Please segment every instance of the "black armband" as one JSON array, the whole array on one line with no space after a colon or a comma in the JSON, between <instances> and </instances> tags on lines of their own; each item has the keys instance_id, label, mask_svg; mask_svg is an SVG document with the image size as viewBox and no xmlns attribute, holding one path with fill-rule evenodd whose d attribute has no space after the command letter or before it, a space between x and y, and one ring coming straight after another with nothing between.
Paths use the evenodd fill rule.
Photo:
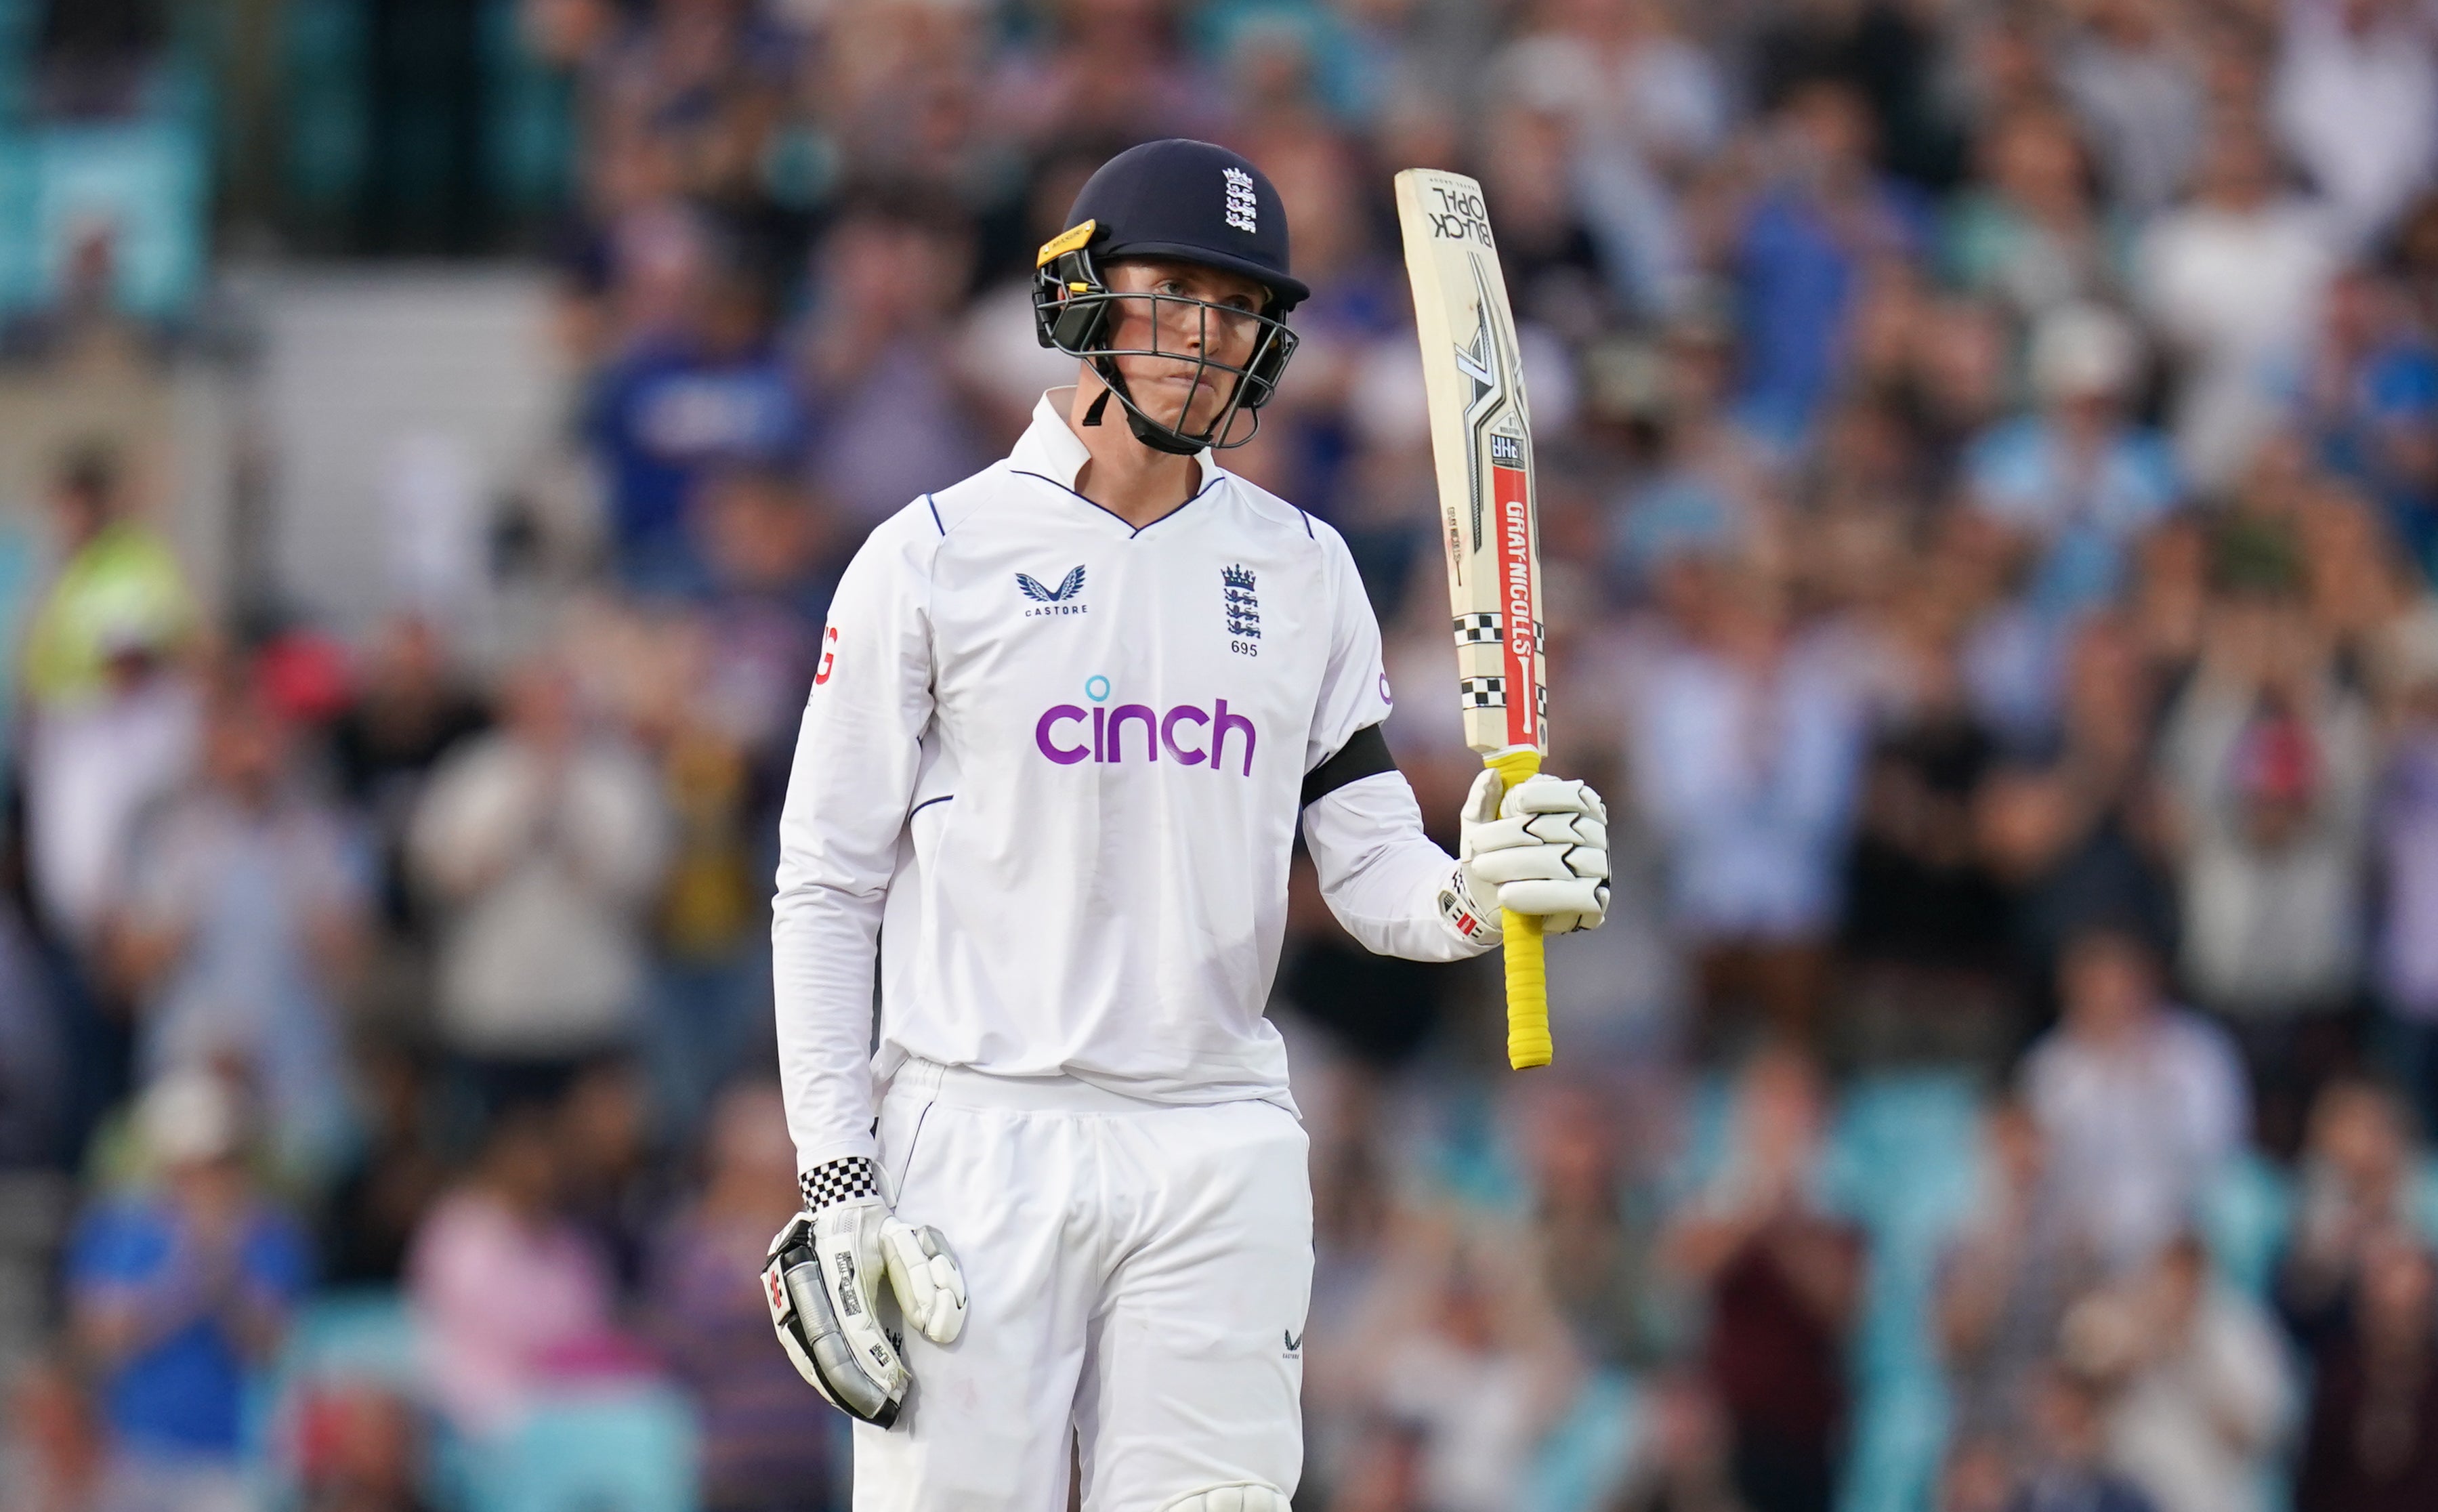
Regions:
<instances>
[{"instance_id":1,"label":"black armband","mask_svg":"<svg viewBox=\"0 0 2438 1512\"><path fill-rule=\"evenodd\" d=\"M1330 756L1306 775L1301 785L1300 806L1308 806L1331 792L1365 778L1397 770L1378 724L1373 724L1357 730L1335 754Z\"/></svg>"}]
</instances>

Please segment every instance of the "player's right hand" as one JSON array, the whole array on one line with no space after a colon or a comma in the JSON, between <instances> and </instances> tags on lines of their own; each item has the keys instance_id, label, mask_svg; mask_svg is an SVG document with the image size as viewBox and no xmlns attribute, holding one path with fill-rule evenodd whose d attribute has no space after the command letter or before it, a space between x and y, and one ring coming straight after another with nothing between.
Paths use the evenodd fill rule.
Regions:
<instances>
[{"instance_id":1,"label":"player's right hand","mask_svg":"<svg viewBox=\"0 0 2438 1512\"><path fill-rule=\"evenodd\" d=\"M798 1371L825 1399L859 1419L886 1429L897 1418L910 1379L882 1312L881 1279L902 1316L934 1343L950 1344L962 1330L966 1296L963 1275L937 1231L895 1219L879 1192L870 1160L857 1157L826 1164L803 1177L807 1204L771 1241L761 1280L777 1336Z\"/></svg>"}]
</instances>

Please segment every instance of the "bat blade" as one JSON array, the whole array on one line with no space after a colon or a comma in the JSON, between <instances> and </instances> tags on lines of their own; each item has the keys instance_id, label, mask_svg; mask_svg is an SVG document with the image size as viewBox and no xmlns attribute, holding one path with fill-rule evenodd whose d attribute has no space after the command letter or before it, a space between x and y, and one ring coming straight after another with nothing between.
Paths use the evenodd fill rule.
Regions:
<instances>
[{"instance_id":1,"label":"bat blade","mask_svg":"<svg viewBox=\"0 0 2438 1512\"><path fill-rule=\"evenodd\" d=\"M1480 185L1462 174L1410 168L1396 175L1396 196L1422 357L1459 677L1458 694L1466 742L1510 786L1537 771L1547 746L1545 647L1531 441L1519 343ZM1538 918L1503 912L1510 1064L1518 1069L1551 1060L1542 938Z\"/></svg>"},{"instance_id":2,"label":"bat blade","mask_svg":"<svg viewBox=\"0 0 2438 1512\"><path fill-rule=\"evenodd\" d=\"M1408 169L1396 176L1397 199L1425 375L1466 741L1478 753L1546 748L1545 660L1532 447L1519 345L1480 186L1469 177L1437 170Z\"/></svg>"}]
</instances>

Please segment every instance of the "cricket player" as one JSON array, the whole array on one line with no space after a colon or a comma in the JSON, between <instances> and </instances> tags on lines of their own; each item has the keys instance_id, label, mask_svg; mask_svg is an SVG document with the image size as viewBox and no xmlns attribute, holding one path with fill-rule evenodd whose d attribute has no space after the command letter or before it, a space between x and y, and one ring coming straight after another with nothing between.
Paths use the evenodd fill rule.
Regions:
<instances>
[{"instance_id":1,"label":"cricket player","mask_svg":"<svg viewBox=\"0 0 2438 1512\"><path fill-rule=\"evenodd\" d=\"M1296 346L1283 317L1309 292L1291 273L1283 209L1265 176L1231 150L1177 139L1131 149L1095 173L1040 259L1036 306L1041 341L1081 360L1074 388L1050 391L1008 458L905 509L873 532L837 591L785 806L774 922L778 1042L805 1209L775 1239L763 1280L782 1343L813 1386L854 1416L857 1512L1064 1512L1073 1443L1086 1512L1284 1512L1302 1468L1298 1396L1313 1251L1306 1151L1280 1036L1263 1015L1281 942L1290 858L1298 822L1334 917L1371 950L1423 960L1457 960L1496 944L1500 906L1543 917L1550 933L1598 925L1608 903L1604 807L1583 784L1537 776L1507 792L1485 771L1463 811L1461 861L1434 844L1379 732L1391 705L1377 627L1346 546L1329 525L1219 467L1212 452L1249 438Z\"/></svg>"}]
</instances>

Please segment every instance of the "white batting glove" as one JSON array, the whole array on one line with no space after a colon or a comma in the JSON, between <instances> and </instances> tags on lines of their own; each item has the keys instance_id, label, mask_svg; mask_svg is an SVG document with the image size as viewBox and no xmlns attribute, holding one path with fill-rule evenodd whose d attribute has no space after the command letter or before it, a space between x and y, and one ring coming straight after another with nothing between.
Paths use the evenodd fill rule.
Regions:
<instances>
[{"instance_id":1,"label":"white batting glove","mask_svg":"<svg viewBox=\"0 0 2438 1512\"><path fill-rule=\"evenodd\" d=\"M910 1379L882 1313L881 1278L901 1316L934 1343L952 1343L962 1329L967 1294L961 1271L937 1230L898 1221L880 1193L873 1163L862 1156L828 1162L800 1177L806 1204L772 1239L761 1279L776 1334L799 1372L824 1398L858 1419L887 1428L897 1418Z\"/></svg>"},{"instance_id":2,"label":"white batting glove","mask_svg":"<svg viewBox=\"0 0 2438 1512\"><path fill-rule=\"evenodd\" d=\"M1460 817L1460 862L1457 883L1484 904L1542 919L1544 933L1558 934L1599 927L1604 920L1610 890L1604 801L1586 782L1537 774L1508 789L1495 770L1485 770L1475 780Z\"/></svg>"}]
</instances>

